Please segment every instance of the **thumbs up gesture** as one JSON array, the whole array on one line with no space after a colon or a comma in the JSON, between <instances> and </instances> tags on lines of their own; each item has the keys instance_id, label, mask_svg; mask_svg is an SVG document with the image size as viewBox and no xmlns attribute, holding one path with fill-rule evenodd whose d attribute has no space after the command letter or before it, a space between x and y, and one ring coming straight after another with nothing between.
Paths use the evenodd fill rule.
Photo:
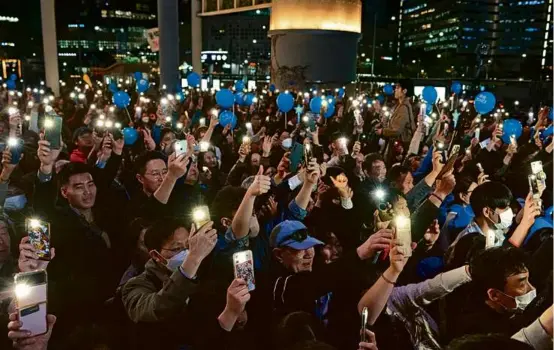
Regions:
<instances>
[{"instance_id":1,"label":"thumbs up gesture","mask_svg":"<svg viewBox=\"0 0 554 350\"><path fill-rule=\"evenodd\" d=\"M253 182L250 186L248 190L248 194L252 196L259 196L268 192L271 186L271 181L269 176L264 175L264 170L263 166L260 166L259 170Z\"/></svg>"}]
</instances>

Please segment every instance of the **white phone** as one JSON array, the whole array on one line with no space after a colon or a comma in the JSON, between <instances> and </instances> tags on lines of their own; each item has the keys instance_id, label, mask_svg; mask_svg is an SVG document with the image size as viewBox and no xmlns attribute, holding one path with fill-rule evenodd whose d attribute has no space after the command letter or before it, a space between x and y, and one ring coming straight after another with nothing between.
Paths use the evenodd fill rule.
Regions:
<instances>
[{"instance_id":1,"label":"white phone","mask_svg":"<svg viewBox=\"0 0 554 350\"><path fill-rule=\"evenodd\" d=\"M477 127L474 133L474 137L478 139L478 141L480 137L480 133L481 129L478 127Z\"/></svg>"},{"instance_id":2,"label":"white phone","mask_svg":"<svg viewBox=\"0 0 554 350\"><path fill-rule=\"evenodd\" d=\"M236 278L240 278L246 282L248 287L249 292L255 290L254 265L251 250L245 250L233 254L234 274Z\"/></svg>"},{"instance_id":3,"label":"white phone","mask_svg":"<svg viewBox=\"0 0 554 350\"><path fill-rule=\"evenodd\" d=\"M531 162L531 166L532 174L537 174L543 171L543 166L542 161L533 161L535 162Z\"/></svg>"},{"instance_id":4,"label":"white phone","mask_svg":"<svg viewBox=\"0 0 554 350\"><path fill-rule=\"evenodd\" d=\"M174 143L175 155L177 157L183 154L187 153L188 147L187 140L179 140Z\"/></svg>"},{"instance_id":5,"label":"white phone","mask_svg":"<svg viewBox=\"0 0 554 350\"><path fill-rule=\"evenodd\" d=\"M16 301L18 314L18 319L22 324L22 329L31 332L32 336L40 335L46 333L48 329L47 324L47 274L45 269L26 273L19 273L14 276Z\"/></svg>"},{"instance_id":6,"label":"white phone","mask_svg":"<svg viewBox=\"0 0 554 350\"><path fill-rule=\"evenodd\" d=\"M495 246L496 237L494 231L490 230L488 230L486 234L486 244L485 249L492 248Z\"/></svg>"}]
</instances>

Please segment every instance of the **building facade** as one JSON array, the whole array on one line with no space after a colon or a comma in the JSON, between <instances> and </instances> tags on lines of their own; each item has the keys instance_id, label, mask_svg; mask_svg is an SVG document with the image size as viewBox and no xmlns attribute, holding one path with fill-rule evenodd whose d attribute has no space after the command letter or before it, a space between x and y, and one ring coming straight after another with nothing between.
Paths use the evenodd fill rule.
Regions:
<instances>
[{"instance_id":1,"label":"building facade","mask_svg":"<svg viewBox=\"0 0 554 350\"><path fill-rule=\"evenodd\" d=\"M398 40L398 57L404 75L427 77L463 77L530 79L552 78L552 37L551 32L552 0L461 0L451 1L429 0L400 0Z\"/></svg>"}]
</instances>

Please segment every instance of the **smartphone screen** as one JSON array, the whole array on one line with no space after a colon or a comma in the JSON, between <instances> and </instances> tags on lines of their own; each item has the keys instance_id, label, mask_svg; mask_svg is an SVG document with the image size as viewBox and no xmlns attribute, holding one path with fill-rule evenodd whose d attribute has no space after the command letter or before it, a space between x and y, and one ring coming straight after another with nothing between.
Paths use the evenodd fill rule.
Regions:
<instances>
[{"instance_id":1,"label":"smartphone screen","mask_svg":"<svg viewBox=\"0 0 554 350\"><path fill-rule=\"evenodd\" d=\"M16 301L18 314L18 319L23 325L23 329L31 332L33 336L40 335L47 332L47 276L46 271L41 270L25 273L19 273L14 276Z\"/></svg>"},{"instance_id":2,"label":"smartphone screen","mask_svg":"<svg viewBox=\"0 0 554 350\"><path fill-rule=\"evenodd\" d=\"M205 206L199 206L193 209L193 214L192 212L193 220L197 230L205 224L209 222L210 220L210 214L209 207L204 205Z\"/></svg>"},{"instance_id":3,"label":"smartphone screen","mask_svg":"<svg viewBox=\"0 0 554 350\"><path fill-rule=\"evenodd\" d=\"M235 278L240 278L246 282L248 287L249 292L255 290L254 268L252 254L252 250L244 250L246 251L241 251L234 254L233 255L234 270Z\"/></svg>"},{"instance_id":4,"label":"smartphone screen","mask_svg":"<svg viewBox=\"0 0 554 350\"><path fill-rule=\"evenodd\" d=\"M61 147L62 117L48 117L45 121L45 135L44 133L45 138L50 144L50 149L60 149Z\"/></svg>"},{"instance_id":5,"label":"smartphone screen","mask_svg":"<svg viewBox=\"0 0 554 350\"><path fill-rule=\"evenodd\" d=\"M401 252L406 256L412 256L411 242L412 244L411 229L411 222L410 218L402 215L396 215L393 221L394 228L394 239L400 241L402 245L398 247Z\"/></svg>"},{"instance_id":6,"label":"smartphone screen","mask_svg":"<svg viewBox=\"0 0 554 350\"><path fill-rule=\"evenodd\" d=\"M532 174L537 174L543 171L543 168L542 161L534 161L536 162L531 162L531 166Z\"/></svg>"},{"instance_id":7,"label":"smartphone screen","mask_svg":"<svg viewBox=\"0 0 554 350\"><path fill-rule=\"evenodd\" d=\"M179 140L174 143L175 156L177 157L183 154L187 153L188 147L187 140Z\"/></svg>"},{"instance_id":8,"label":"smartphone screen","mask_svg":"<svg viewBox=\"0 0 554 350\"><path fill-rule=\"evenodd\" d=\"M50 247L50 224L47 222L32 218L26 218L26 232L29 237L30 243L34 246L37 251L37 254L40 260L50 260L51 256Z\"/></svg>"},{"instance_id":9,"label":"smartphone screen","mask_svg":"<svg viewBox=\"0 0 554 350\"><path fill-rule=\"evenodd\" d=\"M542 203L541 196L539 188L539 184L538 181L540 181L537 177L536 175L529 175L528 178L531 193L532 193L533 200L538 207L541 208L541 212L542 210Z\"/></svg>"},{"instance_id":10,"label":"smartphone screen","mask_svg":"<svg viewBox=\"0 0 554 350\"><path fill-rule=\"evenodd\" d=\"M489 138L487 139L486 139L479 143L479 144L481 148L482 149L486 148L491 141L491 139Z\"/></svg>"}]
</instances>

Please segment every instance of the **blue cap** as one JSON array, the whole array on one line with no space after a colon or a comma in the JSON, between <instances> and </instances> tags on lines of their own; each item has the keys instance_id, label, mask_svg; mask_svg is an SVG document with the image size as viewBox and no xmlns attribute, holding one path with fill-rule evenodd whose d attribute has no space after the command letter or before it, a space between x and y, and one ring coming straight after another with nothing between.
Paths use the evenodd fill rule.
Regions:
<instances>
[{"instance_id":1,"label":"blue cap","mask_svg":"<svg viewBox=\"0 0 554 350\"><path fill-rule=\"evenodd\" d=\"M270 238L270 245L274 248L286 246L296 250L303 250L308 249L316 245L323 245L324 243L308 235L307 234L307 228L301 221L285 220L277 225L272 231Z\"/></svg>"}]
</instances>

